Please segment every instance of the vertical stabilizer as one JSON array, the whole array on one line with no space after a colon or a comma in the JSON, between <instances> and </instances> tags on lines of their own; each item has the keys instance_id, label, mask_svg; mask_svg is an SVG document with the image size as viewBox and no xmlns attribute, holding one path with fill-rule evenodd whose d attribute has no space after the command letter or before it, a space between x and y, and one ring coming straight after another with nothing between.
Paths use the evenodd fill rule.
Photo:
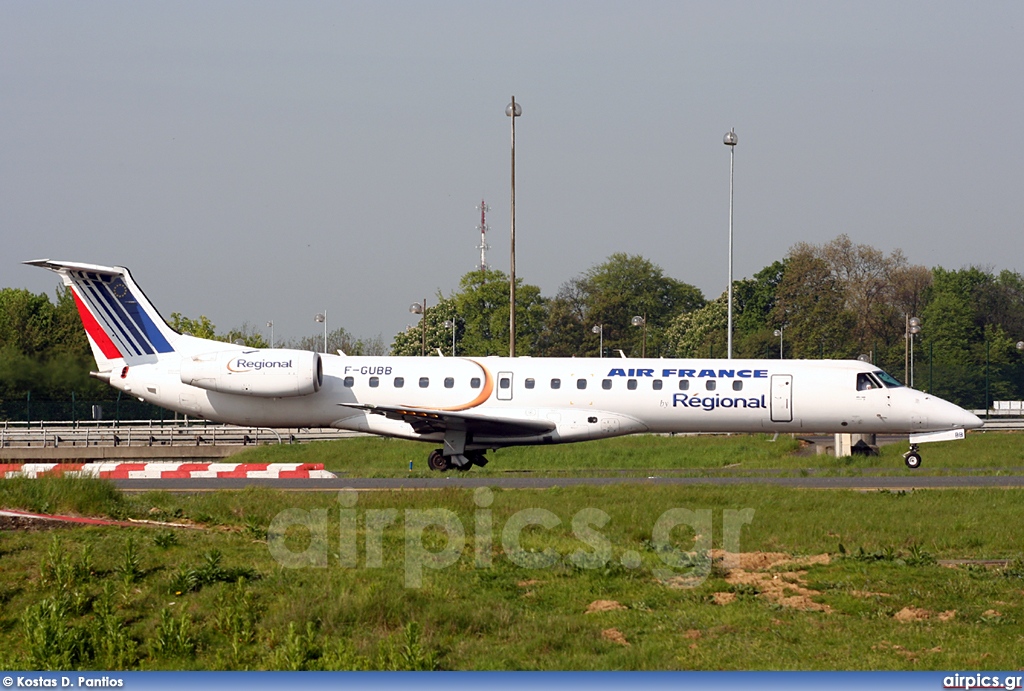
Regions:
<instances>
[{"instance_id":1,"label":"vertical stabilizer","mask_svg":"<svg viewBox=\"0 0 1024 691\"><path fill-rule=\"evenodd\" d=\"M129 364L155 362L159 354L173 352L173 344L179 335L169 327L134 281L126 268L101 266L44 259L24 262L56 272L71 291L100 372L109 372L120 359Z\"/></svg>"}]
</instances>

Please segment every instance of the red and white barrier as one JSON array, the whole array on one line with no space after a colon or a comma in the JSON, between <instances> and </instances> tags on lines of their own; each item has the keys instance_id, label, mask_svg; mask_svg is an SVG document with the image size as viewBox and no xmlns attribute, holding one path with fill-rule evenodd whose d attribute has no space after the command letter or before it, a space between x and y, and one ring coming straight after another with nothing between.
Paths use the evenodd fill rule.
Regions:
<instances>
[{"instance_id":1,"label":"red and white barrier","mask_svg":"<svg viewBox=\"0 0 1024 691\"><path fill-rule=\"evenodd\" d=\"M337 477L323 468L323 464L305 463L216 463L212 462L190 463L144 463L100 462L96 463L44 463L0 464L0 476L5 478L22 477L32 478L59 475L113 479L180 479L203 478L285 479L332 479Z\"/></svg>"}]
</instances>

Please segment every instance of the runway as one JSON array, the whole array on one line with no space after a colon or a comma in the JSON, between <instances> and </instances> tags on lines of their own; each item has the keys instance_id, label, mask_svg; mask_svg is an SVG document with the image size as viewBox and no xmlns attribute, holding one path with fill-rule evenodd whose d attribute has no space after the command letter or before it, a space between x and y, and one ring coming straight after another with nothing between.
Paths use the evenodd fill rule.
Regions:
<instances>
[{"instance_id":1,"label":"runway","mask_svg":"<svg viewBox=\"0 0 1024 691\"><path fill-rule=\"evenodd\" d=\"M115 486L126 491L153 491L198 492L241 489L256 486L288 491L335 491L348 488L360 490L409 490L474 489L480 487L539 490L560 487L594 487L618 485L679 486L712 485L721 486L760 485L823 490L833 489L861 491L970 488L1024 488L1024 474L1004 475L970 475L870 476L733 476L701 477L643 476L613 477L474 477L470 474L419 478L264 479L220 478L114 480Z\"/></svg>"}]
</instances>

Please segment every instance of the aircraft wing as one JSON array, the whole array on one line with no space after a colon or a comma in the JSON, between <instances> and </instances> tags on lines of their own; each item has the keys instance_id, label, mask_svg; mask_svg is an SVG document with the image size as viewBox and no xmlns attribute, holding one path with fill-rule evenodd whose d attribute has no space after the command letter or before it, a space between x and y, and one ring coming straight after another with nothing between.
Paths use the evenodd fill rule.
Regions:
<instances>
[{"instance_id":1,"label":"aircraft wing","mask_svg":"<svg viewBox=\"0 0 1024 691\"><path fill-rule=\"evenodd\" d=\"M549 420L529 420L518 418L506 418L468 413L410 407L390 406L367 404L347 404L340 404L348 407L360 409L392 419L406 421L418 434L443 433L450 429L464 430L471 435L482 436L533 436L554 430L557 424Z\"/></svg>"}]
</instances>

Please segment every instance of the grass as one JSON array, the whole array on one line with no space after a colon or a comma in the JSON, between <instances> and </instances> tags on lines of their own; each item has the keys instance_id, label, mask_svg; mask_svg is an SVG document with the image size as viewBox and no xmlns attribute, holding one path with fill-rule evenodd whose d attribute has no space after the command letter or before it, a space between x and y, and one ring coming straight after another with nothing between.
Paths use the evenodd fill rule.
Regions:
<instances>
[{"instance_id":1,"label":"grass","mask_svg":"<svg viewBox=\"0 0 1024 691\"><path fill-rule=\"evenodd\" d=\"M15 669L1015 669L1024 616L1020 527L1024 490L936 490L913 492L818 491L744 485L728 487L619 486L533 490L374 491L340 496L336 493L289 493L266 489L184 495L155 492L121 496L99 481L79 481L80 504L104 514L203 523L203 530L153 528L71 527L45 531L0 533L0 667ZM737 581L723 564L690 553L707 538L715 549L725 544L727 511L753 510L737 525L740 551L830 556L828 563L769 568L763 581ZM0 480L0 506L26 508L40 497L61 497L55 504L78 510L65 479L44 479L28 490L22 481ZM273 558L266 536L273 524L276 544L296 553L322 545L323 567L286 568ZM767 596L772 580L815 591L806 600L831 612L795 608ZM421 587L410 587L410 556L421 549L449 558L445 568L420 565ZM1006 568L940 566L935 559L1011 559ZM342 566L352 536L340 529L343 517L355 520L356 567ZM615 600L622 608L586 614L590 603ZM715 604L723 592L736 598L729 604ZM447 530L429 521L447 517Z\"/></svg>"},{"instance_id":2,"label":"grass","mask_svg":"<svg viewBox=\"0 0 1024 691\"><path fill-rule=\"evenodd\" d=\"M882 469L891 474L938 474L966 470L993 473L1024 469L1024 435L1010 432L974 433L962 441L923 444L924 465L914 472L905 467L902 456L909 446L902 442L883 446L879 457L854 456L840 459L825 455L813 455L805 444L788 435L750 435L678 436L638 435L568 445L508 448L488 453L489 466L471 470L473 476L501 476L517 472L556 475L585 471L589 474L637 474L652 470L694 474L726 470L735 474L757 474L769 469L793 472L810 471L827 474L854 474ZM331 472L358 477L429 477L433 474L426 467L426 454L434 447L424 443L373 437L362 437L335 441L296 445L256 447L232 458L240 462L321 463Z\"/></svg>"}]
</instances>

